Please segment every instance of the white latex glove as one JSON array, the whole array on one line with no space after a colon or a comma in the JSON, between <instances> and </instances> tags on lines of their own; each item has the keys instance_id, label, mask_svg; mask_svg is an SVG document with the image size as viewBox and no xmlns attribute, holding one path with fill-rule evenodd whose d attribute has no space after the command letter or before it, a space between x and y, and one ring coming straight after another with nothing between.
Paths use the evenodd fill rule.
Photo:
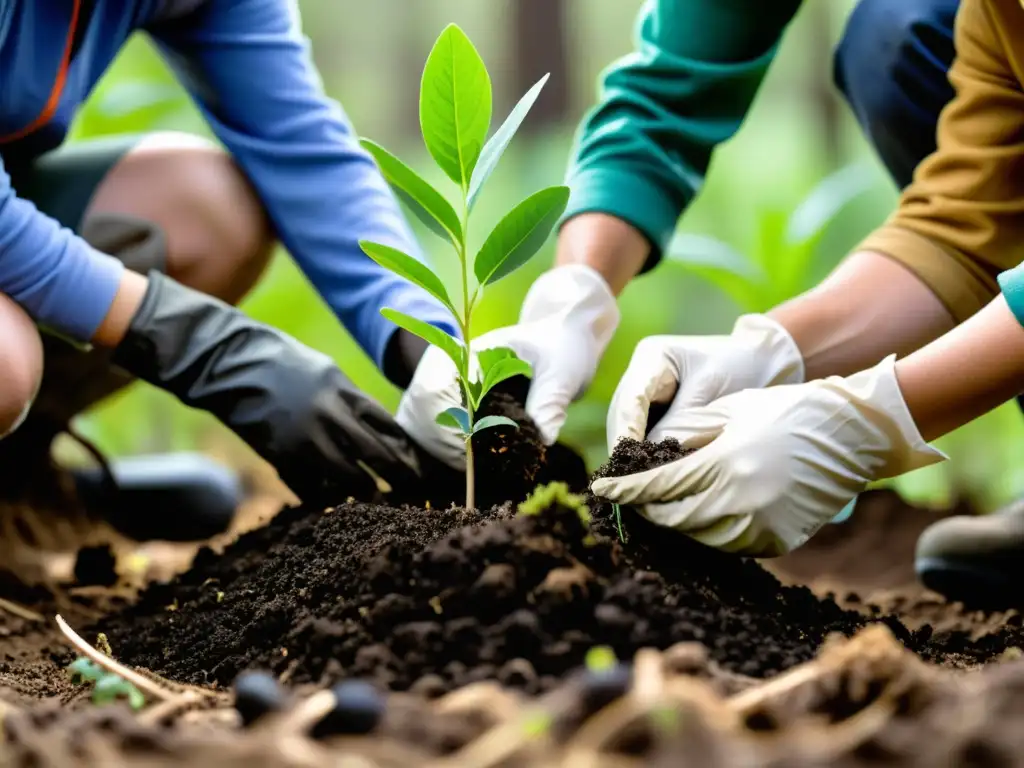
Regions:
<instances>
[{"instance_id":1,"label":"white latex glove","mask_svg":"<svg viewBox=\"0 0 1024 768\"><path fill-rule=\"evenodd\" d=\"M647 433L649 408L654 403L670 403L669 410L655 426L648 439L658 441L671 433L676 421L689 408L706 405L719 398L742 390L803 381L804 367L800 351L789 333L778 323L765 315L751 314L742 316L737 320L730 335L704 336L654 336L640 341L613 396L607 418L608 450L612 451L620 440L627 437L642 441Z\"/></svg>"},{"instance_id":2,"label":"white latex glove","mask_svg":"<svg viewBox=\"0 0 1024 768\"><path fill-rule=\"evenodd\" d=\"M591 488L596 495L617 503L645 505L640 510L650 521L678 530L711 547L740 554L764 557L779 556L799 547L831 519L870 482L934 464L948 457L924 442L906 406L895 375L895 355L875 367L846 378L833 377L802 384L743 391L679 415L668 434L698 451L669 464L633 475L595 480Z\"/></svg>"},{"instance_id":3,"label":"white latex glove","mask_svg":"<svg viewBox=\"0 0 1024 768\"><path fill-rule=\"evenodd\" d=\"M532 367L531 384L525 408L538 427L546 444L554 444L565 421L567 407L583 393L592 380L599 362L618 325L620 315L615 298L603 277L596 271L584 265L570 265L552 269L535 281L525 299L517 325L497 329L471 341L471 352L498 347L509 347ZM445 409L462 405L455 366L442 351L431 345L424 355L399 405L396 420L422 447L455 469L465 470L464 439L454 430L437 425L434 418Z\"/></svg>"}]
</instances>

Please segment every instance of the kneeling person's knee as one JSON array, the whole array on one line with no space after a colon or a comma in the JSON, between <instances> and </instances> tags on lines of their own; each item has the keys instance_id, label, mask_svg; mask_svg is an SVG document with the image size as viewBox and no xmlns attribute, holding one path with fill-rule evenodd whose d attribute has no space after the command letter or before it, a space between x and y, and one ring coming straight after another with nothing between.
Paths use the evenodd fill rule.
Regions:
<instances>
[{"instance_id":1,"label":"kneeling person's knee","mask_svg":"<svg viewBox=\"0 0 1024 768\"><path fill-rule=\"evenodd\" d=\"M0 295L0 438L12 433L21 423L38 391L43 369L43 353L42 342L34 323L22 309L6 296Z\"/></svg>"},{"instance_id":2,"label":"kneeling person's knee","mask_svg":"<svg viewBox=\"0 0 1024 768\"><path fill-rule=\"evenodd\" d=\"M89 213L120 213L133 215L157 223L166 234L168 245L167 264L168 274L188 286L233 303L239 301L255 283L267 265L275 243L273 231L261 201L235 161L219 147L199 137L169 132L152 134L144 139L109 173L93 199Z\"/></svg>"},{"instance_id":3,"label":"kneeling person's knee","mask_svg":"<svg viewBox=\"0 0 1024 768\"><path fill-rule=\"evenodd\" d=\"M919 84L923 91L951 89L946 74L955 54L952 28L960 0L860 0L850 15L835 57L835 78L838 86L853 103L873 102L882 104L895 92L903 92ZM908 91L906 99L915 95Z\"/></svg>"}]
</instances>

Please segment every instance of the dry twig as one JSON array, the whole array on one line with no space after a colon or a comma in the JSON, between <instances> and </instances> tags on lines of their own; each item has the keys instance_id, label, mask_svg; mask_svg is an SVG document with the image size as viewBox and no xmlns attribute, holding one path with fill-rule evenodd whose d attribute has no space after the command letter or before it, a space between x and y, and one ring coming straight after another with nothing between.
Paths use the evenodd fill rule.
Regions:
<instances>
[{"instance_id":1,"label":"dry twig","mask_svg":"<svg viewBox=\"0 0 1024 768\"><path fill-rule=\"evenodd\" d=\"M41 622L46 619L43 615L28 608L3 598L0 598L0 609L4 610L11 614L28 621Z\"/></svg>"},{"instance_id":2,"label":"dry twig","mask_svg":"<svg viewBox=\"0 0 1024 768\"><path fill-rule=\"evenodd\" d=\"M95 663L110 672L119 676L133 685L141 691L150 695L162 701L167 701L180 696L132 670L94 648L76 633L59 614L54 618L61 631L73 646Z\"/></svg>"}]
</instances>

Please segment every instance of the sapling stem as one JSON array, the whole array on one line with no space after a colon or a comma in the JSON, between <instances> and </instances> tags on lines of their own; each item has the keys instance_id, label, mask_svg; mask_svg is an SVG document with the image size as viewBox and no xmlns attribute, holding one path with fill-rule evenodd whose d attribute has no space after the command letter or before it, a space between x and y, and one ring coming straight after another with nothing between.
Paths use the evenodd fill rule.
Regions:
<instances>
[{"instance_id":1,"label":"sapling stem","mask_svg":"<svg viewBox=\"0 0 1024 768\"><path fill-rule=\"evenodd\" d=\"M457 247L461 271L464 305L464 316L461 323L461 328L466 347L466 365L462 382L466 403L466 409L468 417L469 433L465 438L466 482L465 510L470 511L475 510L475 465L472 441L472 431L475 420L475 409L470 388L471 370L469 347L472 309L474 301L469 292L468 257L465 244L468 240L469 215L468 204L468 186L463 182L462 189L462 222L463 240Z\"/></svg>"}]
</instances>

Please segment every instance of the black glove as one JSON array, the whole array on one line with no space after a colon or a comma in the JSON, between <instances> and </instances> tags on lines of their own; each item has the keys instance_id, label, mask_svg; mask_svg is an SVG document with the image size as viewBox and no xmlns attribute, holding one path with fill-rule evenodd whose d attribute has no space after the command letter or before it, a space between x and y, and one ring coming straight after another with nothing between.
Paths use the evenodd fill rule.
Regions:
<instances>
[{"instance_id":1,"label":"black glove","mask_svg":"<svg viewBox=\"0 0 1024 768\"><path fill-rule=\"evenodd\" d=\"M418 365L429 345L426 341L400 328L394 333L386 346L382 367L382 373L397 387L404 390L408 388Z\"/></svg>"},{"instance_id":2,"label":"black glove","mask_svg":"<svg viewBox=\"0 0 1024 768\"><path fill-rule=\"evenodd\" d=\"M125 337L114 353L112 362L131 374L173 394L185 404L213 414L277 469L281 478L306 504L339 504L349 495L363 495L380 486L379 479L393 487L415 482L421 475L415 445L382 406L357 390L328 356L305 346L284 333L252 319L234 307L182 285L157 272L149 272L149 287Z\"/></svg>"}]
</instances>

